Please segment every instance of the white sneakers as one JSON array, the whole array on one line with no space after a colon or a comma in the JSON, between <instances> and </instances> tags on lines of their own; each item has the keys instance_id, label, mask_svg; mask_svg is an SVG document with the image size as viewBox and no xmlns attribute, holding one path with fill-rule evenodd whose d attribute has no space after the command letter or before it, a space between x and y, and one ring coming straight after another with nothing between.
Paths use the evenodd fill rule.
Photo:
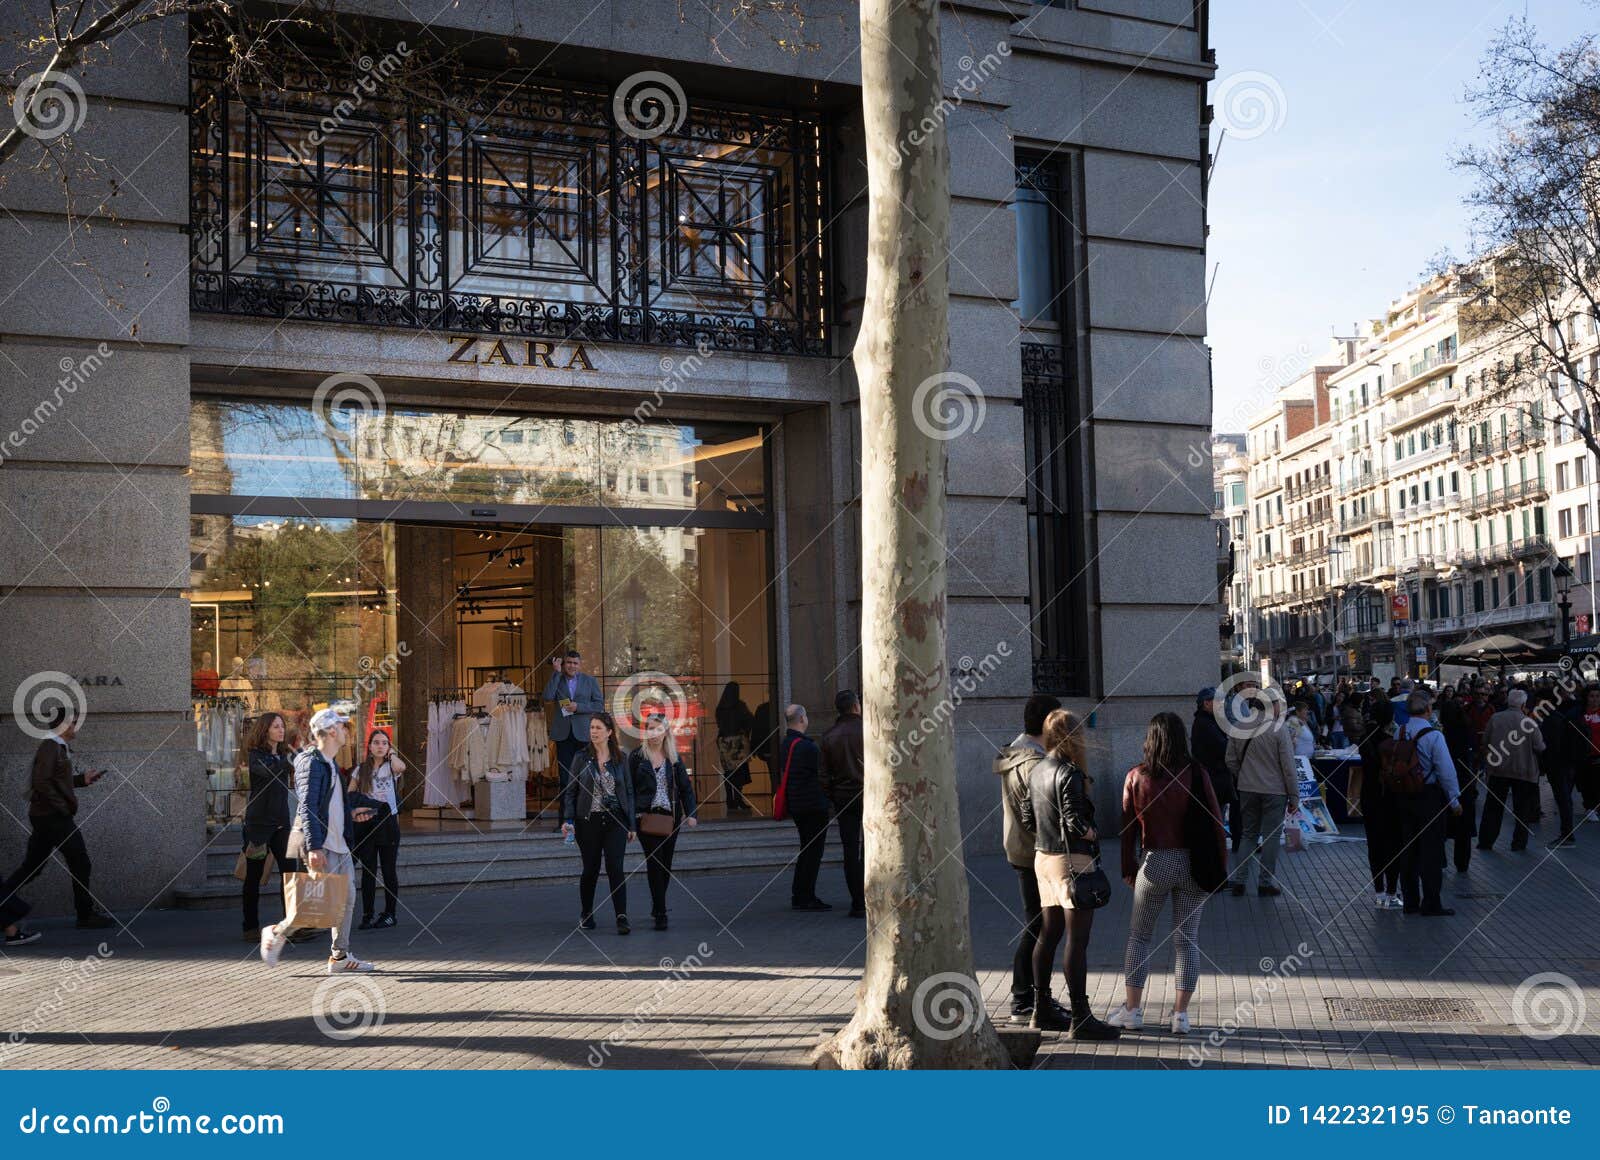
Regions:
<instances>
[{"instance_id":1,"label":"white sneakers","mask_svg":"<svg viewBox=\"0 0 1600 1160\"><path fill-rule=\"evenodd\" d=\"M361 960L347 953L344 957L328 959L327 974L333 976L349 973L369 973L376 970L375 963Z\"/></svg>"},{"instance_id":2,"label":"white sneakers","mask_svg":"<svg viewBox=\"0 0 1600 1160\"><path fill-rule=\"evenodd\" d=\"M1142 1030L1145 1023L1142 1008L1128 1008L1124 1002L1110 1013L1106 1021L1110 1026L1131 1031ZM1190 1030L1189 1015L1185 1012L1174 1012L1171 1017L1170 1029L1174 1035L1187 1035Z\"/></svg>"},{"instance_id":3,"label":"white sneakers","mask_svg":"<svg viewBox=\"0 0 1600 1160\"><path fill-rule=\"evenodd\" d=\"M1141 1007L1130 1009L1124 1003L1111 1013L1106 1021L1111 1026L1127 1030L1142 1030L1144 1021Z\"/></svg>"},{"instance_id":4,"label":"white sneakers","mask_svg":"<svg viewBox=\"0 0 1600 1160\"><path fill-rule=\"evenodd\" d=\"M262 928L260 935L260 957L269 967L277 966L288 937L279 933L277 925ZM328 959L327 973L331 976L347 973L369 973L376 970L375 964L359 959L351 954Z\"/></svg>"},{"instance_id":5,"label":"white sneakers","mask_svg":"<svg viewBox=\"0 0 1600 1160\"><path fill-rule=\"evenodd\" d=\"M264 963L270 967L277 965L287 939L278 933L278 927L274 925L261 928L260 937L260 955Z\"/></svg>"}]
</instances>

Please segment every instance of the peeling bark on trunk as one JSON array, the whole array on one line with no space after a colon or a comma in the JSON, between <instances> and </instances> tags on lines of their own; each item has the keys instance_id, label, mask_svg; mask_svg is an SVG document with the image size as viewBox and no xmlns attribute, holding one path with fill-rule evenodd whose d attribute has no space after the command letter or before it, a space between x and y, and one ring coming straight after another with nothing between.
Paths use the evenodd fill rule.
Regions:
<instances>
[{"instance_id":1,"label":"peeling bark on trunk","mask_svg":"<svg viewBox=\"0 0 1600 1160\"><path fill-rule=\"evenodd\" d=\"M946 139L937 110L942 94L937 0L861 0L864 118L869 180L868 270L865 313L853 354L861 395L863 482L862 509L866 892L869 926L866 966L852 1023L819 1051L819 1062L850 1068L1004 1067L1010 1064L976 987L958 809L946 642L945 437L928 411L929 383L946 372L950 198Z\"/></svg>"}]
</instances>

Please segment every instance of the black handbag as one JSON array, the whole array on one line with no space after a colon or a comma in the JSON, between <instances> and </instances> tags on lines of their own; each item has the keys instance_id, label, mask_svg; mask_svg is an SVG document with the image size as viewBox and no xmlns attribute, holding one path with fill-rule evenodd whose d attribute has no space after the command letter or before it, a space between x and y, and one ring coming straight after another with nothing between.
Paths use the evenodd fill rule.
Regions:
<instances>
[{"instance_id":1,"label":"black handbag","mask_svg":"<svg viewBox=\"0 0 1600 1160\"><path fill-rule=\"evenodd\" d=\"M1190 856L1190 874L1197 886L1208 893L1220 890L1228 881L1226 859L1222 846L1217 839L1216 818L1204 799L1198 795L1199 772L1191 765L1191 779L1189 787L1189 798L1184 821L1184 837Z\"/></svg>"},{"instance_id":2,"label":"black handbag","mask_svg":"<svg viewBox=\"0 0 1600 1160\"><path fill-rule=\"evenodd\" d=\"M1108 904L1111 896L1111 883L1101 866L1097 853L1091 868L1070 875L1071 901L1074 909L1098 909Z\"/></svg>"}]
</instances>

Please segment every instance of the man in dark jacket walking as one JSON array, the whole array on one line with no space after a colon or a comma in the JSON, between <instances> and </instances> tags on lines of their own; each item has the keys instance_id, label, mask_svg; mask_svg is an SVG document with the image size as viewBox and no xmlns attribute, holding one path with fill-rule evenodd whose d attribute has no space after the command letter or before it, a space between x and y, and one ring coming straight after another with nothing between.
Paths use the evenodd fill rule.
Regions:
<instances>
[{"instance_id":1,"label":"man in dark jacket walking","mask_svg":"<svg viewBox=\"0 0 1600 1160\"><path fill-rule=\"evenodd\" d=\"M787 730L781 742L777 758L780 781L786 784L787 811L799 830L800 851L796 861L791 897L792 909L811 911L830 911L832 906L816 897L815 887L824 852L829 811L829 801L823 790L820 777L821 751L805 734L810 720L804 707L793 703L786 711Z\"/></svg>"},{"instance_id":2,"label":"man in dark jacket walking","mask_svg":"<svg viewBox=\"0 0 1600 1160\"><path fill-rule=\"evenodd\" d=\"M1196 698L1196 708L1191 727L1190 746L1193 759L1207 771L1220 810L1226 810L1226 821L1233 852L1238 853L1242 840L1240 806L1233 776L1227 767L1226 758L1228 738L1215 716L1215 689L1209 687L1201 689Z\"/></svg>"},{"instance_id":3,"label":"man in dark jacket walking","mask_svg":"<svg viewBox=\"0 0 1600 1160\"><path fill-rule=\"evenodd\" d=\"M864 734L860 700L853 691L845 690L837 694L835 702L837 721L822 738L820 776L822 788L832 807L837 823L843 853L845 878L851 901L850 917L865 917L863 842Z\"/></svg>"},{"instance_id":4,"label":"man in dark jacket walking","mask_svg":"<svg viewBox=\"0 0 1600 1160\"><path fill-rule=\"evenodd\" d=\"M91 866L87 848L74 820L79 808L75 789L91 786L103 776L105 770L76 771L69 747L77 732L78 721L62 706L47 723L52 732L40 742L32 763L29 814L31 832L22 864L0 886L0 907L8 920L26 910L19 897L20 889L37 877L59 851L71 878L79 929L105 929L116 925L115 920L99 912L89 889Z\"/></svg>"}]
</instances>

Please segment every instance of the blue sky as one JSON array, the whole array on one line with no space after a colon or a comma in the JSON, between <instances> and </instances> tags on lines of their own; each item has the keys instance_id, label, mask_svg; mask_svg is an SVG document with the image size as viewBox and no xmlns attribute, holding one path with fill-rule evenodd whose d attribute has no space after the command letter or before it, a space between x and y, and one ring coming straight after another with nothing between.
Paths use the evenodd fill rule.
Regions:
<instances>
[{"instance_id":1,"label":"blue sky","mask_svg":"<svg viewBox=\"0 0 1600 1160\"><path fill-rule=\"evenodd\" d=\"M1375 316L1420 275L1435 252L1464 248L1466 176L1451 167L1450 154L1482 132L1462 99L1488 43L1509 18L1527 13L1551 43L1565 43L1600 24L1600 9L1583 0L1213 0L1211 37L1219 62L1212 97L1221 124L1234 120L1216 162L1210 194L1210 341L1214 349L1215 424L1222 430L1243 430L1242 417L1270 401L1272 385L1323 355L1331 331Z\"/></svg>"}]
</instances>

